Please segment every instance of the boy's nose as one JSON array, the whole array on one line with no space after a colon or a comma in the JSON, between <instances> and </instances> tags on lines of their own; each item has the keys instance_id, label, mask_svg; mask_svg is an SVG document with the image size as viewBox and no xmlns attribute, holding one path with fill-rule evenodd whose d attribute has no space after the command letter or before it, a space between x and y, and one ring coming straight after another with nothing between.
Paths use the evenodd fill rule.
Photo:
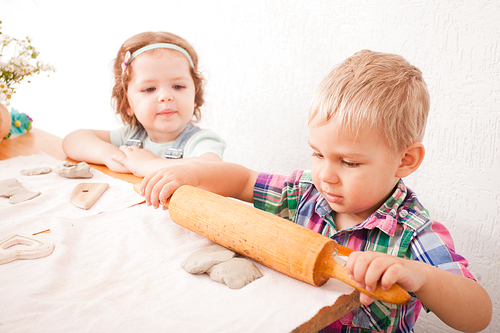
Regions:
<instances>
[{"instance_id":1,"label":"boy's nose","mask_svg":"<svg viewBox=\"0 0 500 333\"><path fill-rule=\"evenodd\" d=\"M335 184L339 182L339 177L337 173L332 166L326 166L320 171L319 176L320 180L326 183L328 183Z\"/></svg>"}]
</instances>

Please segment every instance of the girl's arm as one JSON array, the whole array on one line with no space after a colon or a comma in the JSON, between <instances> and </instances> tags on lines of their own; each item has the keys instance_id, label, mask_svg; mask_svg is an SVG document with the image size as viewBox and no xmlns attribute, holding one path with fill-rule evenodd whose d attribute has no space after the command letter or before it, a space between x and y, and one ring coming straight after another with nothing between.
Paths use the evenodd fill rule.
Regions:
<instances>
[{"instance_id":1,"label":"girl's arm","mask_svg":"<svg viewBox=\"0 0 500 333\"><path fill-rule=\"evenodd\" d=\"M368 290L374 290L379 280L382 289L389 289L394 283L398 283L404 289L411 292L446 324L455 329L466 332L475 332L483 330L489 325L492 314L492 304L489 295L481 285L473 280L438 268L419 261L399 258L386 254L371 251L351 252L345 267L357 283ZM368 305L374 300L365 294L360 294L360 299L363 304Z\"/></svg>"},{"instance_id":2,"label":"girl's arm","mask_svg":"<svg viewBox=\"0 0 500 333\"><path fill-rule=\"evenodd\" d=\"M165 159L160 157L145 149L141 149L135 146L120 146L121 155L113 155L113 159L117 162L121 164L137 177L143 177L162 168L168 167L179 164L183 164L187 161L197 160L214 161L222 161L218 155L214 153L206 153L198 157L194 157L182 159Z\"/></svg>"},{"instance_id":3,"label":"girl's arm","mask_svg":"<svg viewBox=\"0 0 500 333\"><path fill-rule=\"evenodd\" d=\"M253 202L253 190L258 174L259 173L237 164L224 162L195 160L191 160L164 168L147 175L143 180L141 184L141 193L146 199L146 203L158 208L160 204L164 204L177 188L183 185L189 185L194 186L225 196L230 197L249 202Z\"/></svg>"},{"instance_id":4,"label":"girl's arm","mask_svg":"<svg viewBox=\"0 0 500 333\"><path fill-rule=\"evenodd\" d=\"M119 148L111 144L110 139L110 131L98 130L80 129L69 134L63 139L62 146L65 153L68 157L77 161L84 161L90 163L105 165L111 170L116 172L129 173L130 171L123 165L115 161L116 156L123 155Z\"/></svg>"}]
</instances>

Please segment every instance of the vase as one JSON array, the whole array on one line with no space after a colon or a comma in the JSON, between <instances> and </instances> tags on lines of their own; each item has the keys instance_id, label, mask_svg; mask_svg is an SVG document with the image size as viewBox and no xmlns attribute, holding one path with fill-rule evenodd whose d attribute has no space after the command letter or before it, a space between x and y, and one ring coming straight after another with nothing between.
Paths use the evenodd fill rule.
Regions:
<instances>
[{"instance_id":1,"label":"vase","mask_svg":"<svg viewBox=\"0 0 500 333\"><path fill-rule=\"evenodd\" d=\"M9 134L11 126L12 120L11 116L7 108L1 103L0 104L0 140L1 142L3 138Z\"/></svg>"}]
</instances>

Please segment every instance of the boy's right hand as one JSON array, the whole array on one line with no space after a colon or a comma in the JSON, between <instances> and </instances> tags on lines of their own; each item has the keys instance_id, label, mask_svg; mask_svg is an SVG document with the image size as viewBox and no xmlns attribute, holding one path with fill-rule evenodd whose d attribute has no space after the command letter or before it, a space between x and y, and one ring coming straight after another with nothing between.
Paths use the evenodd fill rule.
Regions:
<instances>
[{"instance_id":1,"label":"boy's right hand","mask_svg":"<svg viewBox=\"0 0 500 333\"><path fill-rule=\"evenodd\" d=\"M141 195L145 197L148 206L152 205L155 209L167 202L167 200L180 186L185 185L198 186L199 178L192 162L173 165L160 169L149 174L145 177L141 183ZM165 210L167 208L163 206Z\"/></svg>"}]
</instances>

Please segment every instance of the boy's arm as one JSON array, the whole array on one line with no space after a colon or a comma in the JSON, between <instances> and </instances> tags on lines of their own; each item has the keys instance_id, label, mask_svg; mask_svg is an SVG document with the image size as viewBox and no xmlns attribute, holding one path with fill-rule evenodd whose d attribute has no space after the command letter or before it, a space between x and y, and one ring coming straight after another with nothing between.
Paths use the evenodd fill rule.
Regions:
<instances>
[{"instance_id":1,"label":"boy's arm","mask_svg":"<svg viewBox=\"0 0 500 333\"><path fill-rule=\"evenodd\" d=\"M455 329L466 332L475 332L485 329L489 324L492 314L492 304L488 293L474 280L449 272L419 261L399 258L386 254L370 251L363 252L352 252L345 267L356 282L368 290L374 290L379 280L382 289L389 289L395 282L406 290L411 292L446 324ZM368 296L362 293L360 299L363 304L368 305L374 300Z\"/></svg>"},{"instance_id":2,"label":"boy's arm","mask_svg":"<svg viewBox=\"0 0 500 333\"><path fill-rule=\"evenodd\" d=\"M90 163L106 165L110 169L116 172L129 173L130 171L124 166L112 158L118 155L123 155L119 148L111 144L110 139L110 131L96 130L80 129L69 134L63 139L62 146L65 153L68 157L77 161L84 161Z\"/></svg>"},{"instance_id":3,"label":"boy's arm","mask_svg":"<svg viewBox=\"0 0 500 333\"><path fill-rule=\"evenodd\" d=\"M158 208L160 204L164 204L177 188L183 185L191 185L225 196L230 197L249 202L253 202L253 191L258 173L240 165L232 163L212 161L191 160L175 165L164 168L147 175L143 180L141 184L141 193L146 199L147 204Z\"/></svg>"},{"instance_id":4,"label":"boy's arm","mask_svg":"<svg viewBox=\"0 0 500 333\"><path fill-rule=\"evenodd\" d=\"M488 294L480 284L473 280L438 268L421 262L415 262L423 269L428 270L427 276L428 280L415 295L434 313L445 323L452 328L466 332L477 332L486 328L490 324L492 313L492 305L491 300Z\"/></svg>"}]
</instances>

